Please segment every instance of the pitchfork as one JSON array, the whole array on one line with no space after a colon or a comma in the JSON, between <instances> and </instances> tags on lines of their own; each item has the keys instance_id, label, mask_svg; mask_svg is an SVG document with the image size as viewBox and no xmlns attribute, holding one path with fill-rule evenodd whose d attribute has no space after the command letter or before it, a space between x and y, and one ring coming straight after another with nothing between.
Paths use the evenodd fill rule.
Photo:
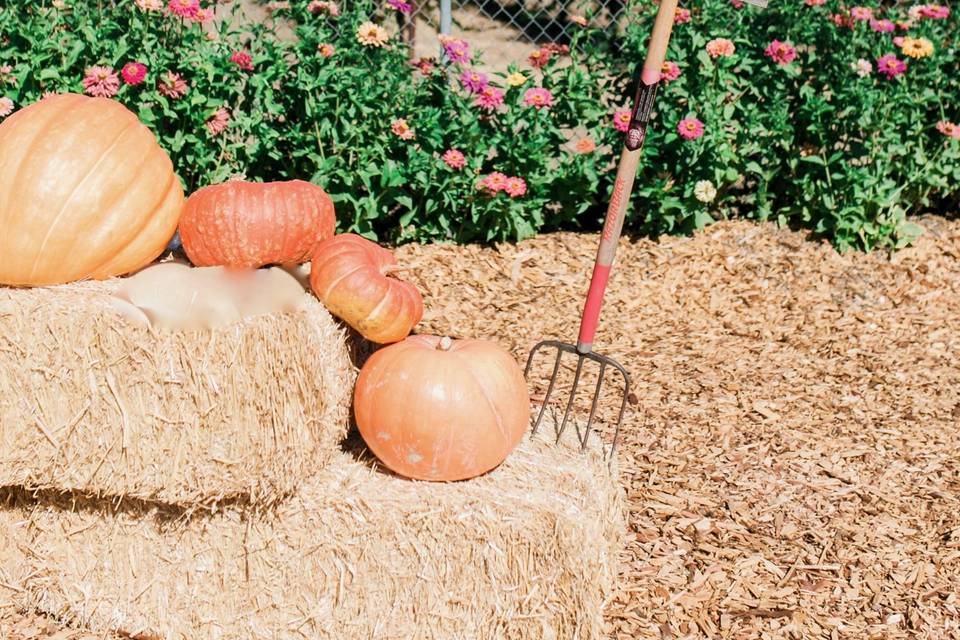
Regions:
<instances>
[{"instance_id":1,"label":"pitchfork","mask_svg":"<svg viewBox=\"0 0 960 640\"><path fill-rule=\"evenodd\" d=\"M527 378L535 354L542 349L557 349L557 354L544 400L532 429L532 434L536 434L555 388L564 352L574 354L577 358L572 389L556 437L559 441L569 421L586 359L597 362L600 368L587 423L584 429L576 428L581 450L585 450L597 410L605 375L610 368L619 372L623 380L623 394L611 444L605 455L612 461L630 393L630 377L626 369L614 359L594 352L593 347L602 303L616 251L640 158L658 83L674 21L678 0L661 0L654 24L644 63L638 80L631 116L602 233L589 288L582 314L577 345L553 340L544 340L535 345L529 354L524 373ZM745 0L754 6L765 7L768 0Z\"/></svg>"}]
</instances>

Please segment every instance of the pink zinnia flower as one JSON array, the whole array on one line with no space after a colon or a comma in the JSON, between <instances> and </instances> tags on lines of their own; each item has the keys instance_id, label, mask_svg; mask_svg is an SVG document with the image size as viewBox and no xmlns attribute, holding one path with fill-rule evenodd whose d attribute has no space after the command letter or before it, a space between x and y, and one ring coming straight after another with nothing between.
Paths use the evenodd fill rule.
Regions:
<instances>
[{"instance_id":1,"label":"pink zinnia flower","mask_svg":"<svg viewBox=\"0 0 960 640\"><path fill-rule=\"evenodd\" d=\"M468 63L470 60L470 49L469 44L465 40L453 38L442 34L439 39L449 60L454 63Z\"/></svg>"},{"instance_id":2,"label":"pink zinnia flower","mask_svg":"<svg viewBox=\"0 0 960 640\"><path fill-rule=\"evenodd\" d=\"M588 27L588 22L587 18L582 15L575 14L569 16L568 19L569 21L582 27Z\"/></svg>"},{"instance_id":3,"label":"pink zinnia flower","mask_svg":"<svg viewBox=\"0 0 960 640\"><path fill-rule=\"evenodd\" d=\"M488 111L492 111L504 103L504 93L499 89L489 85L476 95L475 102L477 106Z\"/></svg>"},{"instance_id":4,"label":"pink zinnia flower","mask_svg":"<svg viewBox=\"0 0 960 640\"><path fill-rule=\"evenodd\" d=\"M620 110L615 112L613 118L614 126L617 131L624 132L628 131L632 115L631 110Z\"/></svg>"},{"instance_id":5,"label":"pink zinnia flower","mask_svg":"<svg viewBox=\"0 0 960 640\"><path fill-rule=\"evenodd\" d=\"M796 57L797 51L791 44L777 40L773 40L765 51L765 55L772 59L780 65L786 65L793 61Z\"/></svg>"},{"instance_id":6,"label":"pink zinnia flower","mask_svg":"<svg viewBox=\"0 0 960 640\"><path fill-rule=\"evenodd\" d=\"M665 61L661 67L660 78L661 81L669 82L677 79L680 74L680 68L677 63L669 61Z\"/></svg>"},{"instance_id":7,"label":"pink zinnia flower","mask_svg":"<svg viewBox=\"0 0 960 640\"><path fill-rule=\"evenodd\" d=\"M889 80L905 72L906 70L906 64L900 60L893 54L887 54L877 59L877 72L886 75Z\"/></svg>"},{"instance_id":8,"label":"pink zinnia flower","mask_svg":"<svg viewBox=\"0 0 960 640\"><path fill-rule=\"evenodd\" d=\"M852 28L853 24L853 20L847 15L843 14L830 14L829 17L830 21L834 23L838 27L843 27L848 26Z\"/></svg>"},{"instance_id":9,"label":"pink zinnia flower","mask_svg":"<svg viewBox=\"0 0 960 640\"><path fill-rule=\"evenodd\" d=\"M873 10L869 8L865 7L853 7L850 11L851 18L855 21L870 21L873 17Z\"/></svg>"},{"instance_id":10,"label":"pink zinnia flower","mask_svg":"<svg viewBox=\"0 0 960 640\"><path fill-rule=\"evenodd\" d=\"M236 64L241 70L250 71L254 70L253 59L251 53L244 51L238 51L231 54L230 61Z\"/></svg>"},{"instance_id":11,"label":"pink zinnia flower","mask_svg":"<svg viewBox=\"0 0 960 640\"><path fill-rule=\"evenodd\" d=\"M527 186L524 180L519 177L509 177L504 185L503 190L505 192L511 197L516 198L523 196L527 190Z\"/></svg>"},{"instance_id":12,"label":"pink zinnia flower","mask_svg":"<svg viewBox=\"0 0 960 640\"><path fill-rule=\"evenodd\" d=\"M211 135L218 135L227 129L230 118L230 112L225 108L219 108L207 121L205 124Z\"/></svg>"},{"instance_id":13,"label":"pink zinnia flower","mask_svg":"<svg viewBox=\"0 0 960 640\"><path fill-rule=\"evenodd\" d=\"M313 0L307 5L307 10L314 15L325 13L333 17L339 16L340 14L338 5L334 2L319 0Z\"/></svg>"},{"instance_id":14,"label":"pink zinnia flower","mask_svg":"<svg viewBox=\"0 0 960 640\"><path fill-rule=\"evenodd\" d=\"M414 132L405 119L396 119L391 124L391 131L398 137L403 140L409 140L414 138L415 136Z\"/></svg>"},{"instance_id":15,"label":"pink zinnia flower","mask_svg":"<svg viewBox=\"0 0 960 640\"><path fill-rule=\"evenodd\" d=\"M401 13L408 14L412 11L412 5L402 0L387 0L387 4L392 8L397 11Z\"/></svg>"},{"instance_id":16,"label":"pink zinnia flower","mask_svg":"<svg viewBox=\"0 0 960 640\"><path fill-rule=\"evenodd\" d=\"M741 0L730 0L730 3L734 8L739 9L743 7L745 3Z\"/></svg>"},{"instance_id":17,"label":"pink zinnia flower","mask_svg":"<svg viewBox=\"0 0 960 640\"><path fill-rule=\"evenodd\" d=\"M735 45L731 40L724 38L715 38L706 44L706 50L711 57L711 58L724 57L728 57L733 55L735 51Z\"/></svg>"},{"instance_id":18,"label":"pink zinnia flower","mask_svg":"<svg viewBox=\"0 0 960 640\"><path fill-rule=\"evenodd\" d=\"M908 20L906 21L897 21L896 24L897 28L901 30L908 30L914 26L914 20Z\"/></svg>"},{"instance_id":19,"label":"pink zinnia flower","mask_svg":"<svg viewBox=\"0 0 960 640\"><path fill-rule=\"evenodd\" d=\"M805 4L810 7L817 6L821 6L825 4L827 0L805 0Z\"/></svg>"},{"instance_id":20,"label":"pink zinnia flower","mask_svg":"<svg viewBox=\"0 0 960 640\"><path fill-rule=\"evenodd\" d=\"M460 83L471 93L478 93L484 90L488 84L488 79L486 75L482 73L474 71L464 71L460 76Z\"/></svg>"},{"instance_id":21,"label":"pink zinnia flower","mask_svg":"<svg viewBox=\"0 0 960 640\"><path fill-rule=\"evenodd\" d=\"M168 4L168 8L171 13L182 18L190 19L193 18L200 8L200 0L169 0Z\"/></svg>"},{"instance_id":22,"label":"pink zinnia flower","mask_svg":"<svg viewBox=\"0 0 960 640\"><path fill-rule=\"evenodd\" d=\"M691 18L691 14L690 10L683 8L678 7L675 12L674 21L675 24L681 24L685 23L690 22Z\"/></svg>"},{"instance_id":23,"label":"pink zinnia flower","mask_svg":"<svg viewBox=\"0 0 960 640\"><path fill-rule=\"evenodd\" d=\"M2 65L0 68L0 83L16 84L16 79L13 75L14 68L10 65Z\"/></svg>"},{"instance_id":24,"label":"pink zinnia flower","mask_svg":"<svg viewBox=\"0 0 960 640\"><path fill-rule=\"evenodd\" d=\"M698 118L685 118L678 123L677 129L680 136L686 140L694 140L699 138L704 134L705 128L703 123Z\"/></svg>"},{"instance_id":25,"label":"pink zinnia flower","mask_svg":"<svg viewBox=\"0 0 960 640\"><path fill-rule=\"evenodd\" d=\"M210 21L215 17L214 10L210 8L205 8L201 9L198 9L190 19L195 22L200 23L206 23Z\"/></svg>"},{"instance_id":26,"label":"pink zinnia flower","mask_svg":"<svg viewBox=\"0 0 960 640\"><path fill-rule=\"evenodd\" d=\"M893 41L894 45L901 48L905 40L905 38L901 36L897 36L893 38Z\"/></svg>"},{"instance_id":27,"label":"pink zinnia flower","mask_svg":"<svg viewBox=\"0 0 960 640\"><path fill-rule=\"evenodd\" d=\"M335 53L335 47L331 44L327 43L323 43L318 46L318 51L321 56L325 58L331 58Z\"/></svg>"},{"instance_id":28,"label":"pink zinnia flower","mask_svg":"<svg viewBox=\"0 0 960 640\"><path fill-rule=\"evenodd\" d=\"M529 63L535 68L543 68L549 61L552 56L551 52L546 49L542 48L536 50L529 54L528 59Z\"/></svg>"},{"instance_id":29,"label":"pink zinnia flower","mask_svg":"<svg viewBox=\"0 0 960 640\"><path fill-rule=\"evenodd\" d=\"M575 150L580 154L589 154L596 150L596 143L591 137L585 137L578 140L575 145Z\"/></svg>"},{"instance_id":30,"label":"pink zinnia flower","mask_svg":"<svg viewBox=\"0 0 960 640\"><path fill-rule=\"evenodd\" d=\"M933 19L945 19L949 17L950 13L949 7L940 5L927 4L929 5L922 5L919 10L920 16Z\"/></svg>"},{"instance_id":31,"label":"pink zinnia flower","mask_svg":"<svg viewBox=\"0 0 960 640\"><path fill-rule=\"evenodd\" d=\"M157 86L158 92L165 97L172 99L178 99L187 94L188 86L184 80L179 74L172 72L167 72L160 77Z\"/></svg>"},{"instance_id":32,"label":"pink zinnia flower","mask_svg":"<svg viewBox=\"0 0 960 640\"><path fill-rule=\"evenodd\" d=\"M14 110L15 105L13 101L9 97L0 97L0 117L5 117L11 114Z\"/></svg>"},{"instance_id":33,"label":"pink zinnia flower","mask_svg":"<svg viewBox=\"0 0 960 640\"><path fill-rule=\"evenodd\" d=\"M879 20L875 19L871 19L869 23L872 30L882 33L888 33L895 30L895 26L893 22L885 19Z\"/></svg>"},{"instance_id":34,"label":"pink zinnia flower","mask_svg":"<svg viewBox=\"0 0 960 640\"><path fill-rule=\"evenodd\" d=\"M526 91L524 95L523 102L524 106L532 106L538 109L549 109L553 104L553 96L549 90L542 88L531 88Z\"/></svg>"},{"instance_id":35,"label":"pink zinnia flower","mask_svg":"<svg viewBox=\"0 0 960 640\"><path fill-rule=\"evenodd\" d=\"M82 81L85 92L89 95L95 97L105 97L109 98L115 96L119 90L120 86L120 79L114 70L109 67L103 66L94 66L86 69L86 74Z\"/></svg>"},{"instance_id":36,"label":"pink zinnia flower","mask_svg":"<svg viewBox=\"0 0 960 640\"><path fill-rule=\"evenodd\" d=\"M420 59L412 63L420 72L423 76L427 76L431 75L435 67L435 60L432 58L421 57Z\"/></svg>"},{"instance_id":37,"label":"pink zinnia flower","mask_svg":"<svg viewBox=\"0 0 960 640\"><path fill-rule=\"evenodd\" d=\"M125 83L129 85L137 85L143 82L146 78L148 69L145 64L138 62L132 62L125 64L121 71L121 75Z\"/></svg>"},{"instance_id":38,"label":"pink zinnia flower","mask_svg":"<svg viewBox=\"0 0 960 640\"><path fill-rule=\"evenodd\" d=\"M462 169L465 165L465 156L461 151L454 149L449 149L443 154L442 159L445 164L449 167L456 170Z\"/></svg>"},{"instance_id":39,"label":"pink zinnia flower","mask_svg":"<svg viewBox=\"0 0 960 640\"><path fill-rule=\"evenodd\" d=\"M851 68L856 72L859 77L867 77L873 72L873 65L868 61L862 58L851 64Z\"/></svg>"},{"instance_id":40,"label":"pink zinnia flower","mask_svg":"<svg viewBox=\"0 0 960 640\"><path fill-rule=\"evenodd\" d=\"M478 188L482 189L486 189L494 193L504 190L507 184L508 178L506 175L500 172L493 172L489 174L478 183Z\"/></svg>"},{"instance_id":41,"label":"pink zinnia flower","mask_svg":"<svg viewBox=\"0 0 960 640\"><path fill-rule=\"evenodd\" d=\"M157 11L161 11L164 7L162 0L136 0L135 3L141 10L146 12Z\"/></svg>"}]
</instances>

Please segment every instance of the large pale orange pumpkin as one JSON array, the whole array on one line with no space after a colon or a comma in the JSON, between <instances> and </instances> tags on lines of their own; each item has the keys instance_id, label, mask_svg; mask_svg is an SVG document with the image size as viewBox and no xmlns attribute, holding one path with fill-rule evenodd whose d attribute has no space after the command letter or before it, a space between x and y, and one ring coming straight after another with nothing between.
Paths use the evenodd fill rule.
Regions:
<instances>
[{"instance_id":1,"label":"large pale orange pumpkin","mask_svg":"<svg viewBox=\"0 0 960 640\"><path fill-rule=\"evenodd\" d=\"M334 204L322 188L305 181L294 180L283 182L261 183L234 181L205 187L190 195L185 205L179 228L182 245L190 261L197 266L232 266L255 267L271 264L298 264L309 260L316 245L334 234L335 226Z\"/></svg>"},{"instance_id":2,"label":"large pale orange pumpkin","mask_svg":"<svg viewBox=\"0 0 960 640\"><path fill-rule=\"evenodd\" d=\"M30 286L59 284L84 279L101 279L138 270L159 256L174 233L183 203L183 191L169 158L151 133L131 111L115 100L64 94L48 97L17 112L0 124L0 284Z\"/></svg>"},{"instance_id":3,"label":"large pale orange pumpkin","mask_svg":"<svg viewBox=\"0 0 960 640\"><path fill-rule=\"evenodd\" d=\"M383 344L396 342L408 336L413 327L421 320L424 311L422 296L414 285L394 277L395 272L400 270L392 252L356 234L341 234L320 243L315 250L311 265L310 284L315 294L331 313L344 321L369 340Z\"/></svg>"},{"instance_id":4,"label":"large pale orange pumpkin","mask_svg":"<svg viewBox=\"0 0 960 640\"><path fill-rule=\"evenodd\" d=\"M355 417L360 432L369 448L386 467L405 477L424 480L449 481L473 478L498 466L519 443L529 424L530 402L523 373L513 357L495 343L477 340L454 340L427 335L416 335L376 351L364 365L357 380L354 397Z\"/></svg>"}]
</instances>

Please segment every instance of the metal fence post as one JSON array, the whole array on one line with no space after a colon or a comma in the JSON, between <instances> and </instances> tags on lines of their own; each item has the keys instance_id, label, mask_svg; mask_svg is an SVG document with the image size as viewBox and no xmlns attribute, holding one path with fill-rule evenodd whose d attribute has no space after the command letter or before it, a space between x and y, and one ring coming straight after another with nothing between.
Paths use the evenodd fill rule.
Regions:
<instances>
[{"instance_id":1,"label":"metal fence post","mask_svg":"<svg viewBox=\"0 0 960 640\"><path fill-rule=\"evenodd\" d=\"M439 30L441 35L448 35L451 33L452 23L452 4L451 0L440 0L440 28ZM441 44L440 51L440 55L441 59L445 59L446 53L444 48Z\"/></svg>"}]
</instances>

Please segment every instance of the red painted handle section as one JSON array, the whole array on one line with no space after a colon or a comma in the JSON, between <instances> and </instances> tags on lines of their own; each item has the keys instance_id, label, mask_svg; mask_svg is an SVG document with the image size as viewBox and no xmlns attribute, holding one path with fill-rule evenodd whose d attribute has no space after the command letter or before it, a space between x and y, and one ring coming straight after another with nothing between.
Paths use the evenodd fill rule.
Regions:
<instances>
[{"instance_id":1,"label":"red painted handle section","mask_svg":"<svg viewBox=\"0 0 960 640\"><path fill-rule=\"evenodd\" d=\"M610 275L646 133L646 125L672 28L678 0L661 0L648 47L644 66L640 77L629 129L625 137L625 144L621 156L590 284L581 320L577 349L581 353L590 353L596 333L603 299Z\"/></svg>"}]
</instances>

